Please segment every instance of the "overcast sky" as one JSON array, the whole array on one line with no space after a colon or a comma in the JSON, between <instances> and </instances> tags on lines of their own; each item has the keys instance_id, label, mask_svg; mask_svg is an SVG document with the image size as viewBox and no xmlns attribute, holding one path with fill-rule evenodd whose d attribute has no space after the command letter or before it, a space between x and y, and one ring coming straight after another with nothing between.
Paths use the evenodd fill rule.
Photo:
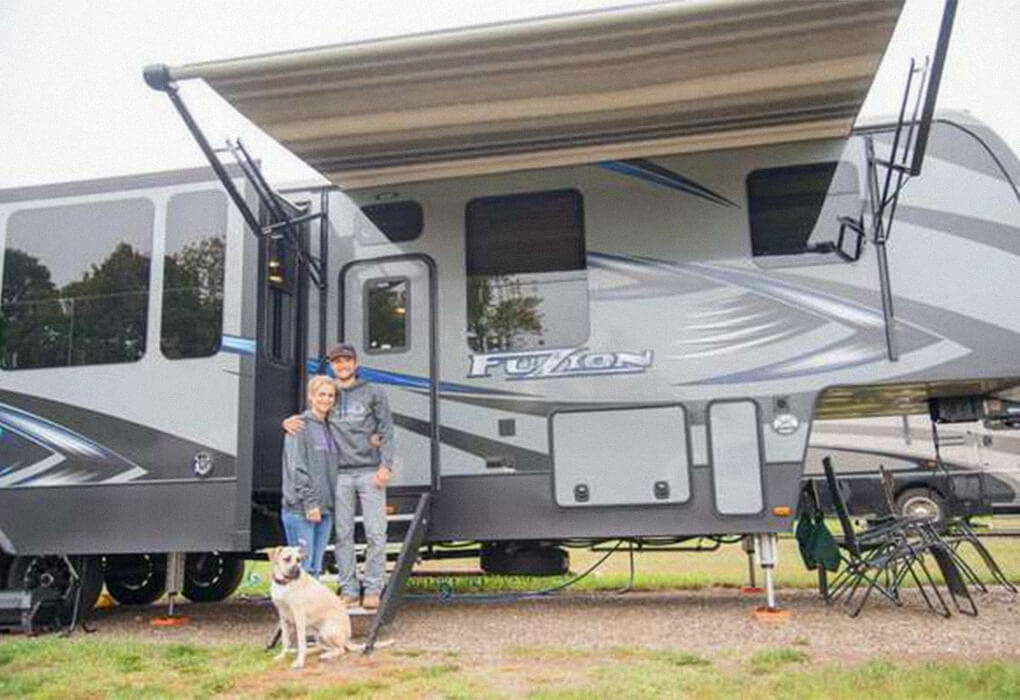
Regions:
<instances>
[{"instance_id":1,"label":"overcast sky","mask_svg":"<svg viewBox=\"0 0 1020 700\"><path fill-rule=\"evenodd\" d=\"M640 3L646 0L520 0L510 3L475 0L350 0L273 2L262 0L173 0L0 0L0 188L170 169L204 164L202 156L166 97L149 89L141 80L141 68L150 63L174 64L345 42L542 15ZM993 126L1015 150L1020 151L1020 0L961 0L938 108L966 109ZM888 114L896 111L910 56L922 57L933 52L942 0L908 0L891 45L862 114ZM264 161L270 179L279 183L303 179L313 174L200 84L182 84L182 94L213 142L238 135Z\"/></svg>"}]
</instances>

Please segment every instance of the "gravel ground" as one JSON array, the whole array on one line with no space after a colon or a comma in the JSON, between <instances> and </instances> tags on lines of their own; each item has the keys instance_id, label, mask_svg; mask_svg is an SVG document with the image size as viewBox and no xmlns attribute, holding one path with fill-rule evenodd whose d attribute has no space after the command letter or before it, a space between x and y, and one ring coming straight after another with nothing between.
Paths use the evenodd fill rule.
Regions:
<instances>
[{"instance_id":1,"label":"gravel ground","mask_svg":"<svg viewBox=\"0 0 1020 700\"><path fill-rule=\"evenodd\" d=\"M792 613L789 621L764 623L751 618L752 609L762 602L760 595L744 595L732 588L690 591L614 594L567 594L541 599L497 601L415 599L407 601L383 636L394 637L402 651L496 659L532 647L551 650L596 650L628 646L681 650L715 659L744 658L756 651L788 646L809 649L813 660L821 662L859 663L875 657L909 661L953 659L957 660L1020 659L1020 600L999 590L975 596L981 613L975 618L957 614L945 620L928 611L911 590L905 593L906 604L899 609L883 600L870 600L859 618L851 619L838 608L828 609L813 590L779 591L779 602ZM97 612L91 623L98 629L94 638L205 644L236 643L264 644L275 629L275 611L267 598L243 598L212 605L182 605L177 609L191 620L186 626L159 629L149 625L151 619L165 614L165 607L135 608L119 607ZM367 618L355 619L355 635L367 632Z\"/></svg>"}]
</instances>

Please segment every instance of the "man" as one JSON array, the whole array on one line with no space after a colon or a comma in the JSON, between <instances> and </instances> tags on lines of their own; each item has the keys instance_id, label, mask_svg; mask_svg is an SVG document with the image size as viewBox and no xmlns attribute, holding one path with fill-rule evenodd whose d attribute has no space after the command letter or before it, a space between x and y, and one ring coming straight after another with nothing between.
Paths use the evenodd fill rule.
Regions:
<instances>
[{"instance_id":1,"label":"man","mask_svg":"<svg viewBox=\"0 0 1020 700\"><path fill-rule=\"evenodd\" d=\"M382 389L357 378L357 353L352 345L342 344L331 349L328 355L336 380L337 398L329 419L337 434L340 456L334 513L336 538L335 551L339 574L340 591L348 605L357 606L359 597L354 540L355 496L360 501L367 544L365 564L363 607L370 609L377 608L384 581L386 536L385 489L391 478L394 448L394 427L387 399ZM300 416L291 416L282 423L289 434L298 434L305 428Z\"/></svg>"}]
</instances>

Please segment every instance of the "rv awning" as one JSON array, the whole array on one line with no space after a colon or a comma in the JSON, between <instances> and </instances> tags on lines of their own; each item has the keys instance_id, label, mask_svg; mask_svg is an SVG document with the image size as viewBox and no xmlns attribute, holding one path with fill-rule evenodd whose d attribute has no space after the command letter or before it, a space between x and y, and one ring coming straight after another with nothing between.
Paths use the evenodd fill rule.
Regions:
<instances>
[{"instance_id":1,"label":"rv awning","mask_svg":"<svg viewBox=\"0 0 1020 700\"><path fill-rule=\"evenodd\" d=\"M847 135L868 90L898 16L903 0L695 0L665 3L180 66L169 70L173 80L202 78L244 115L342 188L675 152L704 150Z\"/></svg>"}]
</instances>

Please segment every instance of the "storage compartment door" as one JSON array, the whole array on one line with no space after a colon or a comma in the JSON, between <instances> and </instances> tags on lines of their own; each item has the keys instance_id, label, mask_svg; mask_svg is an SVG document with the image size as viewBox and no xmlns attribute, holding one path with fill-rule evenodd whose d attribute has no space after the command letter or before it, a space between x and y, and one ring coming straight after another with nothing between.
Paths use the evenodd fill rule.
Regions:
<instances>
[{"instance_id":1,"label":"storage compartment door","mask_svg":"<svg viewBox=\"0 0 1020 700\"><path fill-rule=\"evenodd\" d=\"M550 417L554 467L554 487L556 504L565 507L606 506L683 503L690 497L688 441L686 434L686 417L682 406L673 405L643 408L561 412Z\"/></svg>"}]
</instances>

